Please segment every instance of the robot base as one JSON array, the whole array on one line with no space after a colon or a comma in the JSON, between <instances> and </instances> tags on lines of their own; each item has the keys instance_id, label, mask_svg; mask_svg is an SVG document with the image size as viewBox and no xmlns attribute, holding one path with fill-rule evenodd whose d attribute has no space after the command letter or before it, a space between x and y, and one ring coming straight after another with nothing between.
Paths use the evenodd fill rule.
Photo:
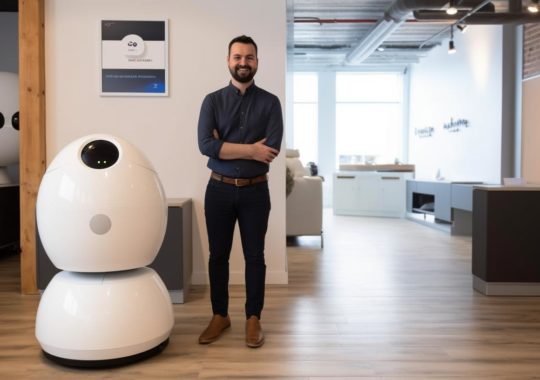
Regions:
<instances>
[{"instance_id":1,"label":"robot base","mask_svg":"<svg viewBox=\"0 0 540 380\"><path fill-rule=\"evenodd\" d=\"M166 345L174 323L174 319L171 301L165 286L155 271L146 267L128 271L103 273L79 273L62 271L52 279L42 296L36 318L36 336L47 357L61 364L82 367L99 367L120 365L136 361L160 352Z\"/></svg>"},{"instance_id":2,"label":"robot base","mask_svg":"<svg viewBox=\"0 0 540 380\"><path fill-rule=\"evenodd\" d=\"M150 358L161 353L168 344L169 338L166 339L166 340L157 346L147 351L126 357L103 360L82 360L68 359L52 355L43 350L44 356L50 360L64 366L71 367L92 369L90 368L100 369L116 367L127 365Z\"/></svg>"}]
</instances>

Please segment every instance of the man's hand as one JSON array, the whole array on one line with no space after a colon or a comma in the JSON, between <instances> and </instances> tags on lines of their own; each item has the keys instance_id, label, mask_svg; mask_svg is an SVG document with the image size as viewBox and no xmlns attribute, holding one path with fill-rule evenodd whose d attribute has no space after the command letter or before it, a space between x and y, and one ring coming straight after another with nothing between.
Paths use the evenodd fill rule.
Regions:
<instances>
[{"instance_id":1,"label":"man's hand","mask_svg":"<svg viewBox=\"0 0 540 380\"><path fill-rule=\"evenodd\" d=\"M252 144L243 144L224 142L219 154L219 158L227 160L236 159L246 159L259 161L267 164L271 163L278 154L279 151L271 147L265 145L267 138L264 138ZM219 133L214 128L213 133L213 137L219 140Z\"/></svg>"},{"instance_id":2,"label":"man's hand","mask_svg":"<svg viewBox=\"0 0 540 380\"><path fill-rule=\"evenodd\" d=\"M263 139L256 142L252 145L252 153L251 155L254 160L266 163L268 164L272 162L279 152L279 151L271 147L264 145L267 139L263 137Z\"/></svg>"}]
</instances>

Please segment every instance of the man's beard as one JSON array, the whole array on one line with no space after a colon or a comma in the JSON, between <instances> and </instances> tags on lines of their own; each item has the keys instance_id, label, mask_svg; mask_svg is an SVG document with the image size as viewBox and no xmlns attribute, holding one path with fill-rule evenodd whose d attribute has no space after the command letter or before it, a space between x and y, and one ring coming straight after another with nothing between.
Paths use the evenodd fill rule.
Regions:
<instances>
[{"instance_id":1,"label":"man's beard","mask_svg":"<svg viewBox=\"0 0 540 380\"><path fill-rule=\"evenodd\" d=\"M241 83L249 83L254 77L257 71L257 69L249 66L243 66L237 65L233 68L229 67L229 70L232 77L237 81ZM238 72L241 69L248 69L249 71L245 74L240 75Z\"/></svg>"}]
</instances>

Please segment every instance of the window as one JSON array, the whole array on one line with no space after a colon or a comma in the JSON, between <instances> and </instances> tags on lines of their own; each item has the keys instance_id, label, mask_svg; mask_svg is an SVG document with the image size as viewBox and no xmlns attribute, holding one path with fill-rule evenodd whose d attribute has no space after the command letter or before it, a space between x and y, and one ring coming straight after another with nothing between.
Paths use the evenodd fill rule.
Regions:
<instances>
[{"instance_id":1,"label":"window","mask_svg":"<svg viewBox=\"0 0 540 380\"><path fill-rule=\"evenodd\" d=\"M293 148L300 150L300 157L304 165L311 161L317 162L318 148L318 78L316 73L294 73L293 98L294 98L293 123Z\"/></svg>"},{"instance_id":2,"label":"window","mask_svg":"<svg viewBox=\"0 0 540 380\"><path fill-rule=\"evenodd\" d=\"M403 89L403 75L399 73L336 73L336 151L338 163L393 163L395 159L403 160L403 111L402 107Z\"/></svg>"}]
</instances>

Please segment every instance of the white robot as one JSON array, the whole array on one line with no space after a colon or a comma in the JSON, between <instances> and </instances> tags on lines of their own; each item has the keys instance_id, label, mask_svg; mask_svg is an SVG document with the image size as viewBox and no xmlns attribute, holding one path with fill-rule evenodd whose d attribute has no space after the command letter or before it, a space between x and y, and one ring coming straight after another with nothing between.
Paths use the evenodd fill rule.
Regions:
<instances>
[{"instance_id":1,"label":"white robot","mask_svg":"<svg viewBox=\"0 0 540 380\"><path fill-rule=\"evenodd\" d=\"M19 163L19 104L18 75L10 72L0 72L0 185L10 184L12 182L7 173L6 166Z\"/></svg>"},{"instance_id":2,"label":"white robot","mask_svg":"<svg viewBox=\"0 0 540 380\"><path fill-rule=\"evenodd\" d=\"M71 143L62 150L49 165L40 185L37 202L37 225L44 248L54 265L63 270L52 279L42 296L36 318L36 337L47 357L64 365L82 367L106 367L130 363L160 352L167 345L174 321L171 301L167 290L158 274L146 266L154 260L164 237L167 220L167 207L163 189L156 172L142 153L124 140L108 135L97 134L84 137Z\"/></svg>"}]
</instances>

